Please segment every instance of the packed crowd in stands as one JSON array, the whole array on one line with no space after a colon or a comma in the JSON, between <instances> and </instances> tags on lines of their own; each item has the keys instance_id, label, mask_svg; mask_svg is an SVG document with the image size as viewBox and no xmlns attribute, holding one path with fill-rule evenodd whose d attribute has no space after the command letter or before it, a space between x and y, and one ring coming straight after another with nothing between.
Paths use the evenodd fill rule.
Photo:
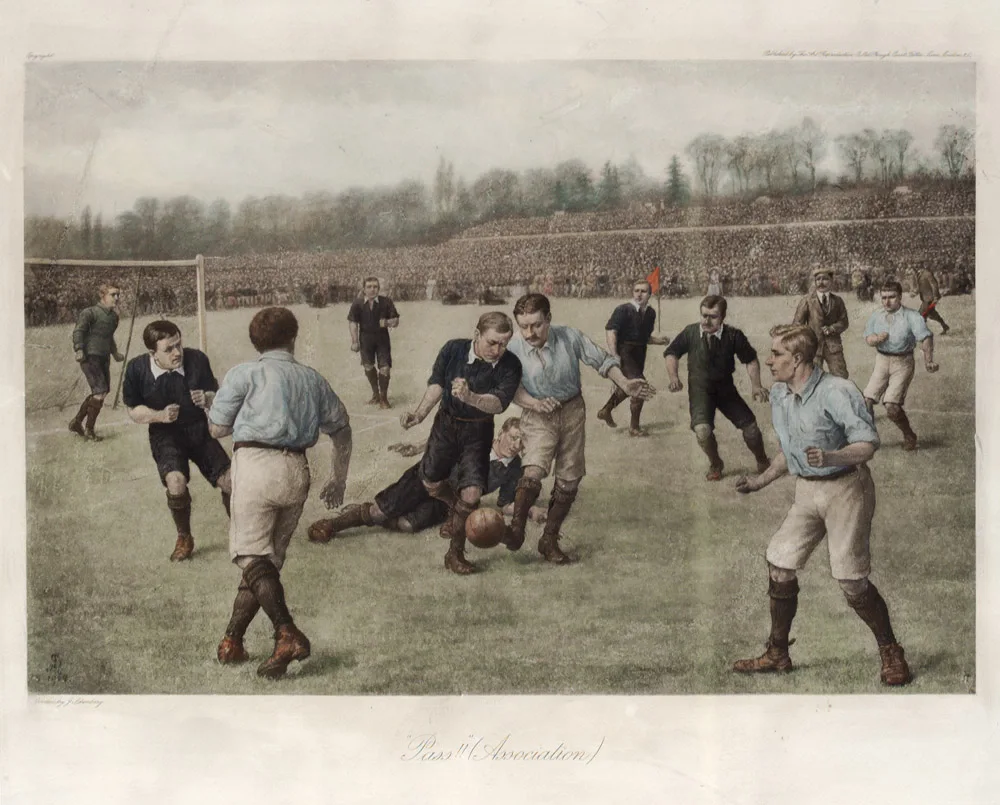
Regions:
<instances>
[{"instance_id":1,"label":"packed crowd in stands","mask_svg":"<svg viewBox=\"0 0 1000 805\"><path fill-rule=\"evenodd\" d=\"M892 275L911 287L914 273L925 265L935 270L942 286L954 293L971 291L975 274L975 219L969 213L965 196L948 205L941 201L937 218L870 216L876 220L853 220L847 211L876 208L881 197L864 199L819 223L730 228L662 229L635 226L600 232L567 229L559 237L459 237L434 246L206 257L206 306L210 310L278 304L323 305L353 300L367 275L381 277L384 291L400 301L435 299L448 303L473 302L494 297L512 300L529 290L574 297L627 297L633 280L660 266L664 296L703 295L711 270L720 273L726 295L741 296L800 293L808 287L811 267L818 262L836 268L835 288L850 291L865 274L875 284ZM121 310L131 313L136 302L139 314L183 315L193 313L197 304L194 272L182 277L176 271L123 269L120 276L105 269L27 266L24 315L28 326L73 322L81 308L96 301L96 286L113 275L122 286ZM556 216L559 221L580 216Z\"/></svg>"},{"instance_id":2,"label":"packed crowd in stands","mask_svg":"<svg viewBox=\"0 0 1000 805\"><path fill-rule=\"evenodd\" d=\"M465 230L459 237L468 238L511 237L586 232L687 227L744 226L785 224L807 221L865 220L906 217L970 216L975 214L975 193L973 188L919 190L900 186L884 193L841 191L835 188L814 195L778 198L763 196L748 201L728 199L713 205L677 207L651 202L620 210L495 220Z\"/></svg>"}]
</instances>

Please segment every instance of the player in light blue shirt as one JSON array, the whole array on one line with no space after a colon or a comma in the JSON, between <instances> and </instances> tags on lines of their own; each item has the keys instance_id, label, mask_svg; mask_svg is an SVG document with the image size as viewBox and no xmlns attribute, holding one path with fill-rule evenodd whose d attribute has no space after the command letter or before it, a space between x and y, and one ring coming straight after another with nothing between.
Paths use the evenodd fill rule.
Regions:
<instances>
[{"instance_id":1,"label":"player in light blue shirt","mask_svg":"<svg viewBox=\"0 0 1000 805\"><path fill-rule=\"evenodd\" d=\"M789 632L797 611L799 587L796 577L818 545L826 539L831 570L849 605L871 630L880 650L882 682L887 685L904 685L912 678L901 646L896 641L885 600L869 578L871 568L870 535L876 500L874 483L867 464L879 447L879 439L862 397L852 382L826 373L813 365L819 342L814 331L804 325L784 325L772 329L772 346L767 365L776 381L770 391L773 422L781 447L768 469L756 477L741 477L736 487L743 495L758 491L786 473L797 476L794 501L778 531L772 536L766 551L769 580L771 629L764 655L736 661L732 669L739 673L786 672L794 668L789 653Z\"/></svg>"},{"instance_id":2,"label":"player in light blue shirt","mask_svg":"<svg viewBox=\"0 0 1000 805\"><path fill-rule=\"evenodd\" d=\"M882 309L872 314L867 323L864 334L867 345L876 348L876 359L872 375L863 392L868 410L873 413L876 402L880 401L885 405L887 417L904 433L903 449L909 451L917 448L917 437L903 408L907 391L914 374L914 351L918 342L923 352L926 372L935 373L939 368L933 359L933 336L919 311L902 306L902 285L895 281L883 283L880 293Z\"/></svg>"}]
</instances>

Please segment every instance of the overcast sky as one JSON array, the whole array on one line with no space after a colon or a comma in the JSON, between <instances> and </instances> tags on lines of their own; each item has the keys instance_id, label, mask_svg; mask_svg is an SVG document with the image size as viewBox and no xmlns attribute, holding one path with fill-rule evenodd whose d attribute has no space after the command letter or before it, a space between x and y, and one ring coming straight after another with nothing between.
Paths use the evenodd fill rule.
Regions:
<instances>
[{"instance_id":1,"label":"overcast sky","mask_svg":"<svg viewBox=\"0 0 1000 805\"><path fill-rule=\"evenodd\" d=\"M607 159L620 163L634 155L650 176L663 177L668 160L702 131L731 136L796 125L810 115L832 136L865 128L906 128L915 135L914 148L929 156L937 128L944 123L975 127L975 67L967 63L830 61L681 62L320 62L298 63L40 63L27 65L25 117L25 213L70 215L89 205L108 220L131 207L138 196L192 195L207 202L221 196L236 204L247 195L288 194L390 184L412 177L430 183L441 154L469 181L494 166L521 170L579 157L596 171ZM823 167L834 172L842 169L832 146Z\"/></svg>"}]
</instances>

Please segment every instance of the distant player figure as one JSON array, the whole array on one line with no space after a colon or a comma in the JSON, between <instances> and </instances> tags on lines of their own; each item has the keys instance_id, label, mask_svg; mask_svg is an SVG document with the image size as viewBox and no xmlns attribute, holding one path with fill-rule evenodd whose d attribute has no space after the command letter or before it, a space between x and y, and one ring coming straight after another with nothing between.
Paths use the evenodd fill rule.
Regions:
<instances>
[{"instance_id":1,"label":"distant player figure","mask_svg":"<svg viewBox=\"0 0 1000 805\"><path fill-rule=\"evenodd\" d=\"M392 363L389 329L397 327L399 323L399 314L392 300L386 296L380 296L380 283L377 277L369 277L364 280L363 297L355 300L349 310L348 317L352 351L361 353L362 366L372 389L372 396L368 404L377 405L383 410L391 407L387 396Z\"/></svg>"},{"instance_id":2,"label":"distant player figure","mask_svg":"<svg viewBox=\"0 0 1000 805\"><path fill-rule=\"evenodd\" d=\"M648 344L665 345L669 342L665 336L653 335L656 313L649 305L651 286L649 281L644 278L635 281L632 288L632 301L616 307L606 325L606 337L609 354L620 358L622 372L625 377L645 379L644 372ZM611 427L616 427L612 414L615 408L629 395L615 384L610 398L598 412L597 417ZM634 396L630 403L630 436L645 436L647 432L640 427L640 416L645 401Z\"/></svg>"},{"instance_id":3,"label":"distant player figure","mask_svg":"<svg viewBox=\"0 0 1000 805\"><path fill-rule=\"evenodd\" d=\"M875 404L882 401L888 417L900 430L904 436L903 449L909 451L917 449L917 435L913 430L903 407L915 371L914 350L918 342L924 355L925 368L928 373L936 373L939 367L933 360L933 336L920 312L902 305L902 287L899 282L890 280L882 284L880 295L882 309L872 314L867 323L864 334L867 345L876 348L876 358L872 374L863 392L869 411L873 413Z\"/></svg>"},{"instance_id":4,"label":"distant player figure","mask_svg":"<svg viewBox=\"0 0 1000 805\"><path fill-rule=\"evenodd\" d=\"M523 371L522 383L513 402L522 408L521 426L525 449L523 457L524 474L517 488L511 522L505 541L509 549L518 549L523 543L530 511L541 491L542 481L554 467L555 479L543 533L538 543L538 551L546 561L560 565L572 561L559 547L560 529L576 498L581 480L586 475L585 452L585 428L586 412L581 385L580 362L584 363L623 389L629 396L650 399L656 390L642 378L628 379L621 371L619 358L606 353L577 328L553 325L549 299L542 294L530 293L518 299L513 310L519 333L511 340L510 351L520 360Z\"/></svg>"},{"instance_id":5,"label":"distant player figure","mask_svg":"<svg viewBox=\"0 0 1000 805\"><path fill-rule=\"evenodd\" d=\"M795 312L792 324L809 326L817 337L819 346L816 356L816 365L822 369L825 360L827 369L831 374L843 378L848 378L848 370L844 356L841 335L849 326L849 319L845 303L840 296L831 292L833 272L830 268L819 266L812 271L814 287L813 291L801 299Z\"/></svg>"},{"instance_id":6,"label":"distant player figure","mask_svg":"<svg viewBox=\"0 0 1000 805\"><path fill-rule=\"evenodd\" d=\"M818 342L812 329L803 326L785 325L772 329L772 348L767 363L776 381L770 390L773 425L781 446L771 465L756 477L740 477L736 489L747 494L764 488L787 472L797 477L794 503L767 547L771 628L764 655L735 662L735 672L747 673L792 671L789 634L797 610L799 587L796 577L820 542L826 537L831 571L845 595L848 604L873 632L881 655L881 681L888 685L904 685L911 679L903 648L896 641L886 603L869 577L871 567L870 535L876 500L874 484L867 464L880 445L872 417L854 383L823 372L814 362Z\"/></svg>"},{"instance_id":7,"label":"distant player figure","mask_svg":"<svg viewBox=\"0 0 1000 805\"><path fill-rule=\"evenodd\" d=\"M942 335L948 334L950 328L944 320L937 309L937 305L942 296L937 279L933 271L925 266L919 272L917 278L917 288L921 303L920 315L926 320L932 320L938 322L942 327Z\"/></svg>"},{"instance_id":8,"label":"distant player figure","mask_svg":"<svg viewBox=\"0 0 1000 805\"><path fill-rule=\"evenodd\" d=\"M335 517L314 522L309 528L309 540L316 542L325 542L346 529L363 526L383 528L387 530L414 533L445 522L450 514L445 502L430 496L420 478L418 462L404 472L398 480L378 493L372 501L348 506ZM523 451L519 417L509 417L503 424L492 444L487 482L482 496L497 492L497 506L508 516L513 513L513 503L517 485L523 473L520 456ZM540 507L532 507L530 517L537 522L545 522L545 510ZM457 488L460 483L457 465L448 479L453 488ZM412 446L426 448L426 443Z\"/></svg>"},{"instance_id":9,"label":"distant player figure","mask_svg":"<svg viewBox=\"0 0 1000 805\"><path fill-rule=\"evenodd\" d=\"M95 424L110 388L110 357L121 363L125 357L118 351L114 336L119 323L117 308L121 292L118 286L108 283L99 286L100 303L83 309L78 316L77 323L72 335L72 342L75 356L90 388L90 393L83 401L77 414L69 423L69 430L91 441L100 441L101 437L95 432Z\"/></svg>"},{"instance_id":10,"label":"distant player figure","mask_svg":"<svg viewBox=\"0 0 1000 805\"><path fill-rule=\"evenodd\" d=\"M491 447L494 435L494 416L506 410L513 399L521 378L521 366L516 357L506 351L514 327L506 314L494 310L480 316L472 339L449 340L438 353L424 395L414 411L403 414L400 421L403 428L408 429L422 422L439 403L424 455L419 466L419 476L429 496L441 502L450 511L440 533L451 541L443 563L448 570L459 575L471 574L477 568L465 559L465 520L478 505L483 492L488 486Z\"/></svg>"},{"instance_id":11,"label":"distant player figure","mask_svg":"<svg viewBox=\"0 0 1000 805\"><path fill-rule=\"evenodd\" d=\"M296 361L294 355L299 323L287 308L269 307L258 311L249 327L250 340L260 356L256 361L239 364L227 373L209 412L210 432L216 439L233 434L233 491L230 530L230 557L242 573L229 625L216 653L222 664L243 662L250 659L243 645L243 636L259 609L263 609L276 630L273 655L258 666L257 675L268 678L281 678L292 661L307 659L312 648L308 639L296 626L288 609L280 576L289 543L300 518L310 487L310 472L305 450L315 445L321 432L329 435L332 443L332 473L319 496L330 509L342 504L352 449L352 433L347 411L326 380L317 371Z\"/></svg>"},{"instance_id":12,"label":"distant player figure","mask_svg":"<svg viewBox=\"0 0 1000 805\"><path fill-rule=\"evenodd\" d=\"M230 458L219 442L210 435L206 413L211 407L218 385L207 356L200 350L183 347L181 331L174 322L159 319L144 327L143 340L148 352L129 360L123 383L123 400L130 418L138 424L148 425L149 445L162 483L166 489L167 505L177 530L177 539L170 561L182 561L190 558L194 550L194 539L191 532L190 462L194 462L207 481L221 491L223 505L229 515L231 489Z\"/></svg>"},{"instance_id":13,"label":"distant player figure","mask_svg":"<svg viewBox=\"0 0 1000 805\"><path fill-rule=\"evenodd\" d=\"M722 280L721 273L717 267L710 270L707 291L707 296L723 296L723 291Z\"/></svg>"},{"instance_id":14,"label":"distant player figure","mask_svg":"<svg viewBox=\"0 0 1000 805\"><path fill-rule=\"evenodd\" d=\"M745 443L756 459L758 472L770 464L754 413L737 391L733 378L737 358L746 366L751 385L752 399L766 403L768 394L761 384L758 355L740 329L724 324L727 312L727 300L719 296L707 296L700 303L701 322L686 326L674 339L664 352L670 392L678 392L684 388L678 374L680 358L688 354L688 386L691 427L701 448L711 463L705 480L716 481L721 479L724 467L714 432L716 411L720 411L742 433Z\"/></svg>"}]
</instances>

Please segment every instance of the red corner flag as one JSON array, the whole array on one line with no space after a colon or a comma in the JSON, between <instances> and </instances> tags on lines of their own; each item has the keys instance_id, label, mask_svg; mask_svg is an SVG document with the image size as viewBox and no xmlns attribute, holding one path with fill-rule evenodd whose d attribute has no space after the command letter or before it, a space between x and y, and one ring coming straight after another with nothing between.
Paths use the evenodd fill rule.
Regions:
<instances>
[{"instance_id":1,"label":"red corner flag","mask_svg":"<svg viewBox=\"0 0 1000 805\"><path fill-rule=\"evenodd\" d=\"M646 278L651 287L651 293L656 296L659 293L660 283L660 268L656 267Z\"/></svg>"}]
</instances>

